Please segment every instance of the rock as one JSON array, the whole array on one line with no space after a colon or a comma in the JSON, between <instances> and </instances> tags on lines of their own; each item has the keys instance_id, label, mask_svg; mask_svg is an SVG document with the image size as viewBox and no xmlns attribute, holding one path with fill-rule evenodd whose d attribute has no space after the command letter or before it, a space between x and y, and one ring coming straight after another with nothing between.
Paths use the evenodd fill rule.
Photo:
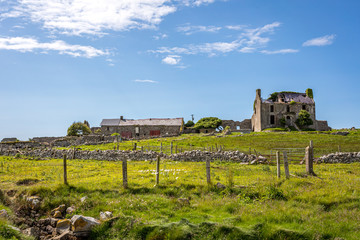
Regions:
<instances>
[{"instance_id":1,"label":"rock","mask_svg":"<svg viewBox=\"0 0 360 240\"><path fill-rule=\"evenodd\" d=\"M71 215L72 214L75 212L75 208L73 207L69 207L66 209L66 213Z\"/></svg>"},{"instance_id":2,"label":"rock","mask_svg":"<svg viewBox=\"0 0 360 240\"><path fill-rule=\"evenodd\" d=\"M219 182L216 184L216 187L219 189L224 189L227 187Z\"/></svg>"},{"instance_id":3,"label":"rock","mask_svg":"<svg viewBox=\"0 0 360 240\"><path fill-rule=\"evenodd\" d=\"M178 202L182 205L190 205L190 203L189 199L185 198L178 198Z\"/></svg>"},{"instance_id":4,"label":"rock","mask_svg":"<svg viewBox=\"0 0 360 240\"><path fill-rule=\"evenodd\" d=\"M48 234L49 234L53 233L54 229L52 226L48 225L48 227L47 225L45 229Z\"/></svg>"},{"instance_id":5,"label":"rock","mask_svg":"<svg viewBox=\"0 0 360 240\"><path fill-rule=\"evenodd\" d=\"M88 236L92 228L93 227L100 224L100 220L99 222L97 219L80 215L74 215L71 219L72 226L72 230L73 230L75 236Z\"/></svg>"},{"instance_id":6,"label":"rock","mask_svg":"<svg viewBox=\"0 0 360 240\"><path fill-rule=\"evenodd\" d=\"M65 204L63 204L59 206L51 211L51 215L54 215L56 211L58 211L62 214L65 213L66 209L66 208Z\"/></svg>"},{"instance_id":7,"label":"rock","mask_svg":"<svg viewBox=\"0 0 360 240\"><path fill-rule=\"evenodd\" d=\"M62 213L59 211L55 211L54 215L52 216L55 218L62 218Z\"/></svg>"},{"instance_id":8,"label":"rock","mask_svg":"<svg viewBox=\"0 0 360 240\"><path fill-rule=\"evenodd\" d=\"M38 237L39 236L39 232L36 228L32 227L26 229L23 231L23 235L24 234L28 236Z\"/></svg>"},{"instance_id":9,"label":"rock","mask_svg":"<svg viewBox=\"0 0 360 240\"><path fill-rule=\"evenodd\" d=\"M101 221L105 221L113 217L113 216L112 212L107 211L105 212L100 212L100 219Z\"/></svg>"},{"instance_id":10,"label":"rock","mask_svg":"<svg viewBox=\"0 0 360 240\"><path fill-rule=\"evenodd\" d=\"M69 239L72 235L72 232L68 230L64 232L60 235L52 238L49 240L65 240Z\"/></svg>"},{"instance_id":11,"label":"rock","mask_svg":"<svg viewBox=\"0 0 360 240\"><path fill-rule=\"evenodd\" d=\"M65 219L63 220L59 220L56 225L56 232L61 234L62 233L66 231L70 230L71 226L71 221L69 219Z\"/></svg>"},{"instance_id":12,"label":"rock","mask_svg":"<svg viewBox=\"0 0 360 240\"><path fill-rule=\"evenodd\" d=\"M1 209L3 210L0 210L0 218L8 218L9 216L6 210L5 209Z\"/></svg>"},{"instance_id":13,"label":"rock","mask_svg":"<svg viewBox=\"0 0 360 240\"><path fill-rule=\"evenodd\" d=\"M7 225L8 227L18 232L20 232L22 231L18 228L10 225Z\"/></svg>"},{"instance_id":14,"label":"rock","mask_svg":"<svg viewBox=\"0 0 360 240\"><path fill-rule=\"evenodd\" d=\"M54 229L56 227L57 223L59 220L59 219L54 218L50 218L50 224Z\"/></svg>"},{"instance_id":15,"label":"rock","mask_svg":"<svg viewBox=\"0 0 360 240\"><path fill-rule=\"evenodd\" d=\"M89 197L85 196L80 199L81 203L84 203L88 198Z\"/></svg>"},{"instance_id":16,"label":"rock","mask_svg":"<svg viewBox=\"0 0 360 240\"><path fill-rule=\"evenodd\" d=\"M41 198L37 196L30 196L32 197L28 197L27 196L26 201L29 205L31 209L36 210L40 208L41 201L40 203Z\"/></svg>"}]
</instances>

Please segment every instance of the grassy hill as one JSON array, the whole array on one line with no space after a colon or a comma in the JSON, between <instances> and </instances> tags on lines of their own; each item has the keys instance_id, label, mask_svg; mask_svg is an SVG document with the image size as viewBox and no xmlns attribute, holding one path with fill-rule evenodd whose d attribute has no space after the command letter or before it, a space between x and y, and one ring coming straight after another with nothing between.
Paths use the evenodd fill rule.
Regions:
<instances>
[{"instance_id":1,"label":"grassy hill","mask_svg":"<svg viewBox=\"0 0 360 240\"><path fill-rule=\"evenodd\" d=\"M236 163L227 163L216 161L212 163L211 176L213 185L207 186L204 163L161 161L160 186L155 186L155 162L147 161L128 161L129 189L122 189L121 162L68 160L68 186L62 184L62 159L41 160L0 157L0 189L4 192L15 190L18 197L22 195L39 195L42 199L42 208L45 212L44 216L49 214L50 210L62 204L75 207L76 213L99 218L100 211L113 211L114 219L103 223L93 231L92 239L308 239L358 239L360 232L359 218L360 214L360 164L327 164L315 165L314 169L319 177L308 177L304 175L305 165L289 165L292 176L289 180L276 178L276 167L265 165L244 165ZM0 236L6 233L3 220L0 224ZM224 183L225 189L216 188L216 182ZM189 199L189 204L179 201L179 197ZM14 232L14 240L23 238ZM79 201L83 196L88 196L85 202ZM12 216L11 205L6 207Z\"/></svg>"}]
</instances>

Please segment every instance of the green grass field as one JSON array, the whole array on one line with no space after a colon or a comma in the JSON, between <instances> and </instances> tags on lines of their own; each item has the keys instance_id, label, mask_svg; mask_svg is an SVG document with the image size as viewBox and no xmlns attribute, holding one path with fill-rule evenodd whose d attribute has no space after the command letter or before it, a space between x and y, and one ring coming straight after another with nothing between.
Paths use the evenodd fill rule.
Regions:
<instances>
[{"instance_id":1,"label":"green grass field","mask_svg":"<svg viewBox=\"0 0 360 240\"><path fill-rule=\"evenodd\" d=\"M264 132L245 134L233 133L232 135L219 137L217 136L209 136L202 134L185 134L178 137L164 138L159 138L146 140L132 141L124 141L119 144L119 150L131 150L135 142L139 151L142 146L144 150L160 151L160 144L163 144L163 152L170 153L170 143L173 142L173 153L176 145L178 150L182 149L182 151L195 149L202 150L207 150L212 147L215 149L215 146L223 146L225 150L237 150L248 153L250 147L254 154L254 149L262 154L267 155L274 152L276 148L304 148L309 145L310 140L314 141L315 155L319 156L339 151L339 145L342 152L349 152L360 151L360 130L351 131L348 136L333 135L328 132L276 132L268 133ZM84 150L110 150L116 148L116 143L99 145L83 145L78 147Z\"/></svg>"},{"instance_id":2,"label":"green grass field","mask_svg":"<svg viewBox=\"0 0 360 240\"><path fill-rule=\"evenodd\" d=\"M72 160L68 160L68 186L62 185L62 160L58 159L45 160L15 159L11 157L0 157L0 188L4 191L17 189L17 194L37 195L42 197L42 208L49 211L61 204L74 205L77 213L98 218L100 211L112 211L115 218L94 229L92 239L336 239L360 239L360 164L327 164L315 165L314 169L319 177L305 177L305 165L289 165L292 176L289 180L276 178L276 167L267 165L244 165L236 163L212 162L211 167L212 186L206 184L205 163L177 162L161 160L160 186L155 186L155 162L145 161L128 161L128 174L129 188L125 190L122 186L122 162ZM177 198L190 198L190 205L179 202ZM218 181L227 186L224 190L214 186ZM4 234L5 222L0 222L0 235ZM81 203L80 198L85 196L89 197L85 203ZM33 185L18 185L25 180ZM5 208L11 212L10 208L1 205L0 209Z\"/></svg>"}]
</instances>

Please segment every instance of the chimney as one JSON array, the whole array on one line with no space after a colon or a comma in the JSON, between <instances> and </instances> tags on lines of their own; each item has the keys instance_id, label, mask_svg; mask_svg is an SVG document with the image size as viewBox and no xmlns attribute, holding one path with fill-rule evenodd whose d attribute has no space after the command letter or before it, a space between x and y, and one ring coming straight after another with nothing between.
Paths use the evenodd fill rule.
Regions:
<instances>
[{"instance_id":1,"label":"chimney","mask_svg":"<svg viewBox=\"0 0 360 240\"><path fill-rule=\"evenodd\" d=\"M261 98L261 89L256 89L256 98L262 99Z\"/></svg>"},{"instance_id":2,"label":"chimney","mask_svg":"<svg viewBox=\"0 0 360 240\"><path fill-rule=\"evenodd\" d=\"M122 116L120 116L120 120L123 121L124 119L124 117Z\"/></svg>"}]
</instances>

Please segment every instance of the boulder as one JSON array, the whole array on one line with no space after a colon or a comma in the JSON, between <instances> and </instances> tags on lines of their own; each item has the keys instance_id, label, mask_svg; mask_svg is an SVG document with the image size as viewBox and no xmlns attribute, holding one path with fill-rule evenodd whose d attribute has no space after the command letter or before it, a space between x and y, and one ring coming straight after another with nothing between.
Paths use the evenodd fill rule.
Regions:
<instances>
[{"instance_id":1,"label":"boulder","mask_svg":"<svg viewBox=\"0 0 360 240\"><path fill-rule=\"evenodd\" d=\"M5 209L1 209L3 210L0 210L0 218L8 218L9 216L6 210Z\"/></svg>"},{"instance_id":2,"label":"boulder","mask_svg":"<svg viewBox=\"0 0 360 240\"><path fill-rule=\"evenodd\" d=\"M89 197L85 196L80 199L81 203L84 203L88 198Z\"/></svg>"},{"instance_id":3,"label":"boulder","mask_svg":"<svg viewBox=\"0 0 360 240\"><path fill-rule=\"evenodd\" d=\"M36 210L40 208L41 201L40 203L41 198L37 196L29 196L31 197L27 197L26 200L26 201L31 209Z\"/></svg>"},{"instance_id":4,"label":"boulder","mask_svg":"<svg viewBox=\"0 0 360 240\"><path fill-rule=\"evenodd\" d=\"M54 215L52 216L55 218L62 218L62 213L59 211L55 211Z\"/></svg>"},{"instance_id":5,"label":"boulder","mask_svg":"<svg viewBox=\"0 0 360 240\"><path fill-rule=\"evenodd\" d=\"M100 212L100 219L101 221L105 221L113 217L113 216L112 212L108 211L104 212Z\"/></svg>"},{"instance_id":6,"label":"boulder","mask_svg":"<svg viewBox=\"0 0 360 240\"><path fill-rule=\"evenodd\" d=\"M97 219L80 215L74 215L71 219L72 226L72 230L73 230L75 236L79 236L83 237L84 236L88 236L94 226L98 225L101 223Z\"/></svg>"},{"instance_id":7,"label":"boulder","mask_svg":"<svg viewBox=\"0 0 360 240\"><path fill-rule=\"evenodd\" d=\"M61 234L62 233L66 231L69 231L71 227L71 221L68 219L62 219L64 220L59 220L56 225L56 232Z\"/></svg>"},{"instance_id":8,"label":"boulder","mask_svg":"<svg viewBox=\"0 0 360 240\"><path fill-rule=\"evenodd\" d=\"M226 186L222 184L221 184L219 181L216 185L217 188L221 189L225 189L226 187Z\"/></svg>"},{"instance_id":9,"label":"boulder","mask_svg":"<svg viewBox=\"0 0 360 240\"><path fill-rule=\"evenodd\" d=\"M28 228L24 230L23 229L23 234L29 236L37 237L39 236L39 232L36 228L32 227L31 227L29 228Z\"/></svg>"},{"instance_id":10,"label":"boulder","mask_svg":"<svg viewBox=\"0 0 360 240\"><path fill-rule=\"evenodd\" d=\"M70 215L74 213L75 212L75 208L73 207L68 207L66 210L66 214L70 214Z\"/></svg>"}]
</instances>

